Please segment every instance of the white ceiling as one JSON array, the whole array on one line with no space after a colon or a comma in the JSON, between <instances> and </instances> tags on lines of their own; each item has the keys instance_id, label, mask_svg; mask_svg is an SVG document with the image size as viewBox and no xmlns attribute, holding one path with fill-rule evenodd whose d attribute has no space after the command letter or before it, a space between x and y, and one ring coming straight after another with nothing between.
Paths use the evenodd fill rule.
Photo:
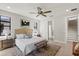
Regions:
<instances>
[{"instance_id":1,"label":"white ceiling","mask_svg":"<svg viewBox=\"0 0 79 59\"><path fill-rule=\"evenodd\" d=\"M67 13L66 10L68 9L69 10L73 8L79 8L79 4L75 3L0 3L0 9L4 10L15 13L23 15L29 17L36 19L40 19L43 18L43 19L47 18L42 16L36 17L37 14L31 14L28 12L37 12L37 7L41 7L42 9L47 11L48 10L52 10L52 13L48 14L47 13L48 17L52 15L57 16L58 15ZM9 9L6 7L10 6L12 8Z\"/></svg>"}]
</instances>

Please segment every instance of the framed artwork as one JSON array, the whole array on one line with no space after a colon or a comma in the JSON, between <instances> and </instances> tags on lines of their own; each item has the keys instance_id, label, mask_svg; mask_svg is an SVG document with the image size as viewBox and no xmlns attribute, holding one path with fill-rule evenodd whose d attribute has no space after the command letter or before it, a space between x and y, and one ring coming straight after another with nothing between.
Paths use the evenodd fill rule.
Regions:
<instances>
[{"instance_id":1,"label":"framed artwork","mask_svg":"<svg viewBox=\"0 0 79 59\"><path fill-rule=\"evenodd\" d=\"M21 20L21 26L29 26L30 24L30 22L29 21Z\"/></svg>"}]
</instances>

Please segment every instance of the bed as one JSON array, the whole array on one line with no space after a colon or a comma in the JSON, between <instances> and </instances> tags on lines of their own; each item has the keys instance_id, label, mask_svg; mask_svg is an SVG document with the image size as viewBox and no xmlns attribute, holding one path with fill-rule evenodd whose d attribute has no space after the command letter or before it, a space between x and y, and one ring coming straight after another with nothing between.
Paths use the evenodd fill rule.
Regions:
<instances>
[{"instance_id":1,"label":"bed","mask_svg":"<svg viewBox=\"0 0 79 59\"><path fill-rule=\"evenodd\" d=\"M18 48L22 51L23 55L27 55L31 52L36 49L36 48L35 44L39 42L46 40L41 37L39 37L33 36L35 37L25 38L20 38L22 39L17 38L15 39L15 43ZM15 30L16 34L25 34L29 36L33 35L32 34L32 29L28 29L22 28L24 29L17 29Z\"/></svg>"}]
</instances>

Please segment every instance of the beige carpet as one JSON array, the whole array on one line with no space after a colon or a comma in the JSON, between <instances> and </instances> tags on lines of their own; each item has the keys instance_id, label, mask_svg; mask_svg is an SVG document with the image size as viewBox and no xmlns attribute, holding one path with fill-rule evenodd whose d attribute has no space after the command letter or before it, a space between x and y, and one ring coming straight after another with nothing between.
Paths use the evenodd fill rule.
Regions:
<instances>
[{"instance_id":1,"label":"beige carpet","mask_svg":"<svg viewBox=\"0 0 79 59\"><path fill-rule=\"evenodd\" d=\"M56 45L47 45L47 46L35 51L31 52L28 56L55 56L58 51L60 48L60 46Z\"/></svg>"}]
</instances>

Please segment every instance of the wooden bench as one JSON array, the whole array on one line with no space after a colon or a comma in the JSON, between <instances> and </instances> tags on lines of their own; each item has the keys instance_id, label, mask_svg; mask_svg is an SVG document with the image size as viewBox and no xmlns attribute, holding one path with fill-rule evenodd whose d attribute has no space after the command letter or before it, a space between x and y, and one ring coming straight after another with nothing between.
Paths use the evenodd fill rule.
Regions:
<instances>
[{"instance_id":1,"label":"wooden bench","mask_svg":"<svg viewBox=\"0 0 79 59\"><path fill-rule=\"evenodd\" d=\"M46 46L47 46L47 41L45 40L42 41L35 44L36 48L35 50L34 50L30 53L27 55L36 55L37 52L40 52L40 48L41 49Z\"/></svg>"},{"instance_id":2,"label":"wooden bench","mask_svg":"<svg viewBox=\"0 0 79 59\"><path fill-rule=\"evenodd\" d=\"M47 41L45 40L42 41L35 44L35 45L37 49L41 48L45 46L47 46Z\"/></svg>"}]
</instances>

